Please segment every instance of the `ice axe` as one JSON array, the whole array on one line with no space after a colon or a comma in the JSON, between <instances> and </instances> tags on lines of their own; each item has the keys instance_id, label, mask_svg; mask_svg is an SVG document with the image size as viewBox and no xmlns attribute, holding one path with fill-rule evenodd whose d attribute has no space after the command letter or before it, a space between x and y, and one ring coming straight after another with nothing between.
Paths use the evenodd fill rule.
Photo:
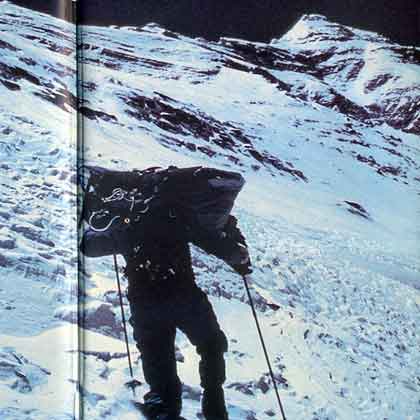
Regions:
<instances>
[{"instance_id":1,"label":"ice axe","mask_svg":"<svg viewBox=\"0 0 420 420\"><path fill-rule=\"evenodd\" d=\"M245 287L250 305L256 325L259 337L263 350L269 371L270 376L273 384L276 396L283 420L287 420L285 414L278 390L274 375L271 365L268 353L259 323L258 319L253 300L251 294L249 283L252 282L250 274L243 274L242 277Z\"/></svg>"}]
</instances>

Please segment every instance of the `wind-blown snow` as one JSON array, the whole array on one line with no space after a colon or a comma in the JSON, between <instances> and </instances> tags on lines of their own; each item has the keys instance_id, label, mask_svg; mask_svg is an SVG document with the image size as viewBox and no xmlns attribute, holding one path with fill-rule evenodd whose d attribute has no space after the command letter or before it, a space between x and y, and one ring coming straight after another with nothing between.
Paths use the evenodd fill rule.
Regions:
<instances>
[{"instance_id":1,"label":"wind-blown snow","mask_svg":"<svg viewBox=\"0 0 420 420\"><path fill-rule=\"evenodd\" d=\"M83 28L84 122L85 162L121 169L162 165L207 165L240 171L248 181L233 210L248 241L254 266L254 295L288 419L326 420L379 419L415 419L420 416L419 325L420 292L419 212L419 49L393 44L379 35L335 24L318 15L304 16L286 35L267 44L225 38L217 42L188 38L152 24L143 27ZM7 179L1 187L4 198L1 212L0 255L0 296L1 310L0 387L2 418L73 418L76 386L80 385L83 414L90 419L139 419L130 401L132 394L123 384L130 379L122 332L119 306L111 258L84 259L83 276L86 296L80 295L85 313L81 358L84 375L80 384L75 383L74 359L79 355L72 325L77 320L74 292L76 284L74 153L67 126L72 128L74 73L61 67L72 68L72 42L50 34L48 30L73 32L70 24L2 2L0 6L2 39L0 65L1 146ZM209 295L229 342L225 388L230 417L235 420L281 418L241 280L225 264L193 247L193 261L198 283ZM181 333L177 338L178 369L184 384L184 417L198 419L200 395L197 354ZM138 396L146 392L137 349L131 339ZM41 351L48 343L57 356L53 360ZM32 389L27 394L20 378L22 371ZM59 78L51 69L70 72ZM23 35L39 37L30 42ZM68 368L59 370L58 360Z\"/></svg>"}]
</instances>

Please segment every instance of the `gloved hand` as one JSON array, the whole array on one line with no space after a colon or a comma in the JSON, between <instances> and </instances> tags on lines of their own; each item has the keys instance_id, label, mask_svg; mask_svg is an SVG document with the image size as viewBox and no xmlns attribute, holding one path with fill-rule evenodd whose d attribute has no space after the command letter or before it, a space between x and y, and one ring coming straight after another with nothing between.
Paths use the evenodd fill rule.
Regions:
<instances>
[{"instance_id":1,"label":"gloved hand","mask_svg":"<svg viewBox=\"0 0 420 420\"><path fill-rule=\"evenodd\" d=\"M248 264L235 265L233 266L232 264L232 268L239 274L243 276L252 273L252 268L250 263L246 263Z\"/></svg>"},{"instance_id":2,"label":"gloved hand","mask_svg":"<svg viewBox=\"0 0 420 420\"><path fill-rule=\"evenodd\" d=\"M236 251L231 257L229 261L230 266L240 275L246 275L252 273L251 263L248 248L243 244L238 241Z\"/></svg>"}]
</instances>

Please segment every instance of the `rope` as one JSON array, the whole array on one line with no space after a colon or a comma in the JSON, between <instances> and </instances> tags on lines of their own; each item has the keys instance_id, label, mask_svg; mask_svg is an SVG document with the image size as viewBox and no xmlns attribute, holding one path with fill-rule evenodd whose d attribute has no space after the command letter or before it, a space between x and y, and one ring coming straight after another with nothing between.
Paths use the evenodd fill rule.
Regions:
<instances>
[{"instance_id":1,"label":"rope","mask_svg":"<svg viewBox=\"0 0 420 420\"><path fill-rule=\"evenodd\" d=\"M114 263L114 267L116 275L117 282L119 295L123 325L127 353L130 373L130 375L134 383L134 377L129 347L128 338L126 324L125 314L124 312L122 296L121 289L120 280L118 271L118 267L116 254L113 254ZM135 387L133 386L131 387L133 394L134 398L135 396Z\"/></svg>"},{"instance_id":2,"label":"rope","mask_svg":"<svg viewBox=\"0 0 420 420\"><path fill-rule=\"evenodd\" d=\"M283 420L286 420L286 418L283 407L275 380L268 353L266 348L265 343L259 323L257 315L246 277L246 275L242 276L247 293L250 304L257 329L266 360L271 378L273 383L278 403L282 416Z\"/></svg>"}]
</instances>

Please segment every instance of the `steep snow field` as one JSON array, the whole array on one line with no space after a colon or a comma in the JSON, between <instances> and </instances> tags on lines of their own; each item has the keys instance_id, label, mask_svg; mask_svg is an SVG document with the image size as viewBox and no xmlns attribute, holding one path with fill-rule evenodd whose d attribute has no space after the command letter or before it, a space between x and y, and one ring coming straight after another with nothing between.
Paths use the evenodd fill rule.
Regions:
<instances>
[{"instance_id":1,"label":"steep snow field","mask_svg":"<svg viewBox=\"0 0 420 420\"><path fill-rule=\"evenodd\" d=\"M2 2L0 6L0 147L1 151L0 263L0 418L9 420L26 419L72 419L76 387L74 381L77 376L77 358L67 350L77 348L77 331L74 324L64 323L53 315L62 304L77 307L77 267L76 190L75 180L76 150L75 111L68 105L75 92L74 27L62 21Z\"/></svg>"},{"instance_id":2,"label":"steep snow field","mask_svg":"<svg viewBox=\"0 0 420 420\"><path fill-rule=\"evenodd\" d=\"M318 15L304 16L286 35L267 44L225 38L216 43L188 38L152 24L142 28L83 28L84 162L121 169L171 165L207 165L240 171L248 181L233 210L248 241L254 266L255 299L288 419L339 420L365 419L412 420L420 418L419 324L420 320L419 181L419 50L394 44L378 35L335 24ZM124 385L129 379L112 258L85 259L82 275L84 290L79 297L85 316L81 337L82 411L78 413L76 390L77 369L76 304L75 171L74 132L74 57L71 25L43 15L1 2L0 81L2 180L0 280L0 417L8 419L70 419L83 414L86 419L140 419L130 402L132 395ZM241 280L222 262L193 248L194 267L198 283L210 296L220 322L229 337L228 378L225 387L230 416L233 420L281 418ZM177 338L178 369L185 384L183 415L188 419L200 418L198 356L181 333ZM139 397L146 391L138 351L131 341Z\"/></svg>"}]
</instances>

